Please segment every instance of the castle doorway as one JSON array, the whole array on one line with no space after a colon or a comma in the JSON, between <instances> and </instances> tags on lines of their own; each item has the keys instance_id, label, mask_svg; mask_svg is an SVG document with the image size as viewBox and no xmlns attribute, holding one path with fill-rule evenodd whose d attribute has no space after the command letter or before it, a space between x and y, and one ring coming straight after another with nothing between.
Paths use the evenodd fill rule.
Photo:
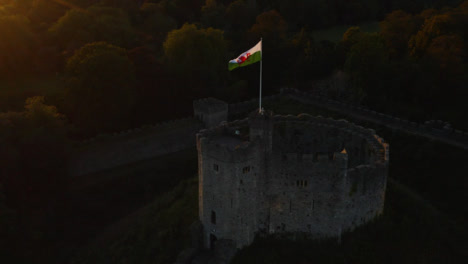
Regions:
<instances>
[{"instance_id":1,"label":"castle doorway","mask_svg":"<svg viewBox=\"0 0 468 264\"><path fill-rule=\"evenodd\" d=\"M210 234L210 249L214 249L215 244L217 240L217 238L214 234Z\"/></svg>"}]
</instances>

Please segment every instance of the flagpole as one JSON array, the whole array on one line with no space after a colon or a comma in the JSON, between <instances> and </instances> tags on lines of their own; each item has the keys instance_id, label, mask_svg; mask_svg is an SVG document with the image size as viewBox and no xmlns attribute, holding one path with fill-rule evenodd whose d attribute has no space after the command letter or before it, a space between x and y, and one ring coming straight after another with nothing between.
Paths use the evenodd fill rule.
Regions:
<instances>
[{"instance_id":1,"label":"flagpole","mask_svg":"<svg viewBox=\"0 0 468 264\"><path fill-rule=\"evenodd\" d=\"M260 83L259 100L259 113L262 113L262 105L261 107L262 99L262 62L263 58L262 39L261 37L261 52L260 69Z\"/></svg>"}]
</instances>

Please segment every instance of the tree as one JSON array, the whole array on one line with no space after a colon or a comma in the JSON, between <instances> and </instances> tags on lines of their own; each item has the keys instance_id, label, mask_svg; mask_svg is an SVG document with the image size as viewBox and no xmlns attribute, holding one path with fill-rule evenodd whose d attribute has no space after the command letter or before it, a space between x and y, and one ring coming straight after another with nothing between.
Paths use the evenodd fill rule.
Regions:
<instances>
[{"instance_id":1,"label":"tree","mask_svg":"<svg viewBox=\"0 0 468 264\"><path fill-rule=\"evenodd\" d=\"M34 56L33 48L36 44L36 40L31 30L29 20L22 16L0 16L0 34L1 38L0 45L0 78L5 79L13 79L31 71L30 59Z\"/></svg>"},{"instance_id":2,"label":"tree","mask_svg":"<svg viewBox=\"0 0 468 264\"><path fill-rule=\"evenodd\" d=\"M151 1L157 3L162 13L171 17L175 19L178 25L182 25L184 23L189 23L193 21L200 16L199 12L200 12L202 5L203 7L204 0L161 0L159 1Z\"/></svg>"},{"instance_id":3,"label":"tree","mask_svg":"<svg viewBox=\"0 0 468 264\"><path fill-rule=\"evenodd\" d=\"M46 190L54 190L59 181L64 179L66 152L68 152L68 146L66 136L68 129L68 123L64 116L58 112L56 107L44 104L44 97L33 97L27 99L25 105L25 110L22 112L14 112L0 113L0 141L2 145L0 152L0 162L2 174L1 173L0 181L5 184L6 194L11 200L14 206L18 205L17 203L25 199L25 192L35 191L37 195L49 195ZM45 197L37 197L27 202L34 202L34 199L40 199ZM38 193L37 190L43 190Z\"/></svg>"},{"instance_id":4,"label":"tree","mask_svg":"<svg viewBox=\"0 0 468 264\"><path fill-rule=\"evenodd\" d=\"M67 10L67 7L55 1L45 0L35 0L32 4L31 8L29 9L28 16L31 21L38 25L44 24L49 25L57 20L64 15Z\"/></svg>"},{"instance_id":5,"label":"tree","mask_svg":"<svg viewBox=\"0 0 468 264\"><path fill-rule=\"evenodd\" d=\"M219 3L215 0L206 0L205 4L202 8L201 11L201 20L204 26L209 27L219 28L223 28L226 23L225 16L225 10L226 10L225 6L221 3Z\"/></svg>"},{"instance_id":6,"label":"tree","mask_svg":"<svg viewBox=\"0 0 468 264\"><path fill-rule=\"evenodd\" d=\"M223 80L227 73L227 64L228 58L226 54L227 44L223 35L223 31L211 28L203 29L191 24L185 24L179 29L169 32L166 40L163 45L165 59L172 73L179 78L187 80L192 88L188 93L193 92L194 95L203 96L209 94L209 90L219 85Z\"/></svg>"},{"instance_id":7,"label":"tree","mask_svg":"<svg viewBox=\"0 0 468 264\"><path fill-rule=\"evenodd\" d=\"M261 14L256 17L256 22L249 31L253 39L259 39L262 37L273 45L278 45L282 43L286 37L287 28L287 24L279 13L275 10L271 10Z\"/></svg>"},{"instance_id":8,"label":"tree","mask_svg":"<svg viewBox=\"0 0 468 264\"><path fill-rule=\"evenodd\" d=\"M153 42L157 44L159 48L162 43L166 37L168 32L175 29L177 25L176 21L171 17L163 13L160 9L158 5L151 3L145 3L141 8L141 12L143 16L142 28L145 32L153 37Z\"/></svg>"},{"instance_id":9,"label":"tree","mask_svg":"<svg viewBox=\"0 0 468 264\"><path fill-rule=\"evenodd\" d=\"M409 40L411 36L417 32L422 22L422 21L405 12L401 10L396 10L386 16L384 20L380 24L381 34L385 41L392 57L400 57L406 55Z\"/></svg>"},{"instance_id":10,"label":"tree","mask_svg":"<svg viewBox=\"0 0 468 264\"><path fill-rule=\"evenodd\" d=\"M453 31L454 25L456 24L452 16L448 13L441 14L435 15L425 20L422 28L414 35L410 39L409 44L410 54L414 57L420 58L424 55L432 40L438 36L454 32Z\"/></svg>"},{"instance_id":11,"label":"tree","mask_svg":"<svg viewBox=\"0 0 468 264\"><path fill-rule=\"evenodd\" d=\"M447 73L458 74L462 74L464 70L464 65L463 65L466 54L463 41L459 36L455 35L444 35L436 37L432 40L427 50L427 55L436 61L440 68L438 69L442 72Z\"/></svg>"},{"instance_id":12,"label":"tree","mask_svg":"<svg viewBox=\"0 0 468 264\"><path fill-rule=\"evenodd\" d=\"M76 49L85 44L93 41L95 37L92 26L93 23L92 18L89 13L79 10L75 9L71 9L53 25L49 29L49 31L55 39L56 42L62 50L66 49L67 50L72 51Z\"/></svg>"},{"instance_id":13,"label":"tree","mask_svg":"<svg viewBox=\"0 0 468 264\"><path fill-rule=\"evenodd\" d=\"M255 16L255 10L253 5L251 5L244 0L236 0L227 6L226 11L226 15L225 19L228 20L227 25L230 30L238 31L242 31L246 29L251 25L254 20Z\"/></svg>"},{"instance_id":14,"label":"tree","mask_svg":"<svg viewBox=\"0 0 468 264\"><path fill-rule=\"evenodd\" d=\"M302 27L306 27L309 29L319 29L331 26L337 23L338 14L336 8L345 4L338 1L336 1L332 4L326 0L316 0L312 1L304 0L293 0L289 1L278 1L274 4L268 5L268 8L273 8L283 15L289 26L294 31L299 31Z\"/></svg>"},{"instance_id":15,"label":"tree","mask_svg":"<svg viewBox=\"0 0 468 264\"><path fill-rule=\"evenodd\" d=\"M68 88L66 92L66 102L69 115L81 131L89 135L99 132L121 129L127 125L130 117L130 111L134 103L135 91L135 73L134 67L130 61L125 50L119 47L103 42L88 44L76 51L72 57L67 62L66 69L68 84Z\"/></svg>"},{"instance_id":16,"label":"tree","mask_svg":"<svg viewBox=\"0 0 468 264\"><path fill-rule=\"evenodd\" d=\"M200 17L200 11L205 1L206 0L172 0L170 1L174 1L177 7L173 16L179 23L179 25L186 22L190 22L195 20L195 19Z\"/></svg>"},{"instance_id":17,"label":"tree","mask_svg":"<svg viewBox=\"0 0 468 264\"><path fill-rule=\"evenodd\" d=\"M294 57L294 60L291 64L291 73L289 77L293 83L297 87L301 83L308 80L309 78L308 74L309 72L308 66L311 53L312 47L315 43L312 35L303 27L298 33L294 35L292 39L290 40L289 45L291 48L290 56Z\"/></svg>"},{"instance_id":18,"label":"tree","mask_svg":"<svg viewBox=\"0 0 468 264\"><path fill-rule=\"evenodd\" d=\"M85 10L71 9L53 25L49 29L49 31L59 44L60 48L72 52L85 44L98 41L104 41L114 45L126 47L131 46L135 39L135 34L131 25L127 14L122 9L107 7L93 6Z\"/></svg>"},{"instance_id":19,"label":"tree","mask_svg":"<svg viewBox=\"0 0 468 264\"><path fill-rule=\"evenodd\" d=\"M468 12L468 0L466 0L461 3L460 4L458 7L459 10L463 12Z\"/></svg>"},{"instance_id":20,"label":"tree","mask_svg":"<svg viewBox=\"0 0 468 264\"><path fill-rule=\"evenodd\" d=\"M247 34L249 42L244 46L248 47L258 42L262 37L264 45L262 47L262 51L265 56L262 56L263 64L263 72L271 77L269 78L263 78L263 84L267 87L276 88L290 82L286 77L285 71L284 67L278 67L278 61L283 65L292 65L294 58L288 53L290 52L286 36L287 30L287 24L279 13L275 10L271 10L262 13L256 17L256 22L250 29ZM250 74L251 78L249 83L256 83L258 76ZM242 73L242 70L235 73L236 74Z\"/></svg>"},{"instance_id":21,"label":"tree","mask_svg":"<svg viewBox=\"0 0 468 264\"><path fill-rule=\"evenodd\" d=\"M135 41L135 33L127 13L123 10L119 8L93 6L93 7L88 8L88 10L94 18L94 22L93 27L95 29L94 33L96 34L94 41L104 41L109 43L115 45L123 47L130 47Z\"/></svg>"},{"instance_id":22,"label":"tree","mask_svg":"<svg viewBox=\"0 0 468 264\"><path fill-rule=\"evenodd\" d=\"M176 118L177 116L170 115L172 106L174 105L166 103L176 100L171 95L172 91L169 89L170 77L166 66L156 59L156 55L154 51L146 46L141 46L128 51L128 55L135 67L136 71L136 101L139 103L135 105L133 123L134 126L151 123L155 123L170 118Z\"/></svg>"},{"instance_id":23,"label":"tree","mask_svg":"<svg viewBox=\"0 0 468 264\"><path fill-rule=\"evenodd\" d=\"M292 61L288 62L290 75L294 77L288 77L295 82L295 86L301 85L305 85L306 89L310 89L310 82L313 80L322 79L328 77L335 69L343 64L344 58L343 52L337 49L337 45L334 43L329 41L325 41L316 42L313 38L312 34L307 32L304 27L300 32L295 35L289 43L287 55L291 57Z\"/></svg>"},{"instance_id":24,"label":"tree","mask_svg":"<svg viewBox=\"0 0 468 264\"><path fill-rule=\"evenodd\" d=\"M350 52L351 47L357 43L361 40L364 34L359 27L355 26L353 27L349 27L343 35L342 39L339 44L346 53Z\"/></svg>"},{"instance_id":25,"label":"tree","mask_svg":"<svg viewBox=\"0 0 468 264\"><path fill-rule=\"evenodd\" d=\"M345 63L345 71L350 74L351 78L354 98L355 101L360 102L367 96L374 98L376 97L384 96L384 88L386 84L385 82L388 62L388 53L383 39L377 33L363 33L355 44L351 48L347 55L347 59Z\"/></svg>"},{"instance_id":26,"label":"tree","mask_svg":"<svg viewBox=\"0 0 468 264\"><path fill-rule=\"evenodd\" d=\"M467 112L456 108L465 105L464 101L468 95L466 88L466 83L468 75L466 73L467 66L465 62L466 58L465 44L459 36L455 35L442 35L433 39L426 51L426 55L421 61L426 64L427 74L430 75L435 89L427 93L433 96L427 100L432 101L438 105L447 105L443 111L450 109L454 112L450 114L453 117L461 115L457 112Z\"/></svg>"},{"instance_id":27,"label":"tree","mask_svg":"<svg viewBox=\"0 0 468 264\"><path fill-rule=\"evenodd\" d=\"M0 174L0 181L3 185L5 198L9 209L14 210L18 217L13 218L12 211L2 208L0 196L0 245L3 238L10 238L7 246L11 246L14 250L9 252L17 263L23 258L30 258L23 255L14 256L16 252L37 251L44 248L44 244L49 242L36 235L45 233L51 228L55 228L38 215L38 211L43 212L54 208L55 202L64 190L67 177L67 161L70 145L66 135L69 129L67 121L63 115L58 112L56 106L46 105L44 97L33 97L26 100L24 111L0 113ZM31 258L26 260L24 262L32 262ZM18 244L22 248L15 248Z\"/></svg>"}]
</instances>

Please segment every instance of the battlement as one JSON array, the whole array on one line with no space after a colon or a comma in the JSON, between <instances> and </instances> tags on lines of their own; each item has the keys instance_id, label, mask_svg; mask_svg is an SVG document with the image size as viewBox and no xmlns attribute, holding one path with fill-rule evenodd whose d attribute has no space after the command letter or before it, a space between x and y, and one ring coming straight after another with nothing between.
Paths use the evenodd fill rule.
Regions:
<instances>
[{"instance_id":1,"label":"battlement","mask_svg":"<svg viewBox=\"0 0 468 264\"><path fill-rule=\"evenodd\" d=\"M280 94L302 103L311 104L320 107L339 112L346 113L350 116L359 119L363 116L368 120L371 118L373 123L386 126L392 129L396 129L421 136L429 137L431 140L435 139L445 143L466 149L468 149L468 131L463 131L458 129L454 129L451 124L445 121L437 120L431 120L420 123L406 119L393 116L388 113L383 113L377 112L364 106L357 105L331 99L325 96L290 88L282 88Z\"/></svg>"},{"instance_id":2,"label":"battlement","mask_svg":"<svg viewBox=\"0 0 468 264\"><path fill-rule=\"evenodd\" d=\"M213 98L206 98L202 99L196 100L193 103L194 112L194 116L204 123L207 128L216 126L222 122L227 120L228 116L228 104L220 100Z\"/></svg>"},{"instance_id":3,"label":"battlement","mask_svg":"<svg viewBox=\"0 0 468 264\"><path fill-rule=\"evenodd\" d=\"M239 120L229 123L224 122L214 128L202 130L197 134L197 141L202 153L213 158L226 161L237 162L246 160L256 152L255 146L256 145L249 141L249 137L248 133L249 129L248 124L248 120L247 118L243 120Z\"/></svg>"},{"instance_id":4,"label":"battlement","mask_svg":"<svg viewBox=\"0 0 468 264\"><path fill-rule=\"evenodd\" d=\"M344 120L338 120L305 114L294 115L275 115L267 111L262 112L254 111L246 119L222 123L216 127L200 131L197 135L197 145L199 156L199 174L200 194L199 199L200 219L204 226L204 241L206 247L210 247L215 239L231 239L238 248L250 244L259 232L275 233L280 232L295 232L308 233L314 237L336 237L346 230L350 230L381 213L383 206L389 155L388 146L372 129L367 129Z\"/></svg>"},{"instance_id":5,"label":"battlement","mask_svg":"<svg viewBox=\"0 0 468 264\"><path fill-rule=\"evenodd\" d=\"M158 156L183 150L196 146L195 136L198 131L203 128L203 124L198 120L194 118L184 118L186 119L175 120L154 125L149 125L112 134L104 134L82 142L76 142L68 162L68 170L71 177L86 175L136 162L153 158Z\"/></svg>"},{"instance_id":6,"label":"battlement","mask_svg":"<svg viewBox=\"0 0 468 264\"><path fill-rule=\"evenodd\" d=\"M76 146L80 148L86 148L95 145L101 146L109 143L113 144L117 142L123 141L129 138L140 138L149 135L169 133L177 133L178 130L182 130L188 127L194 126L198 127L200 126L200 122L192 117L185 117L187 118L177 119L171 120L155 124L147 125L137 128L132 129L124 130L118 132L106 134L100 134L95 137L84 140L83 141L75 142Z\"/></svg>"},{"instance_id":7,"label":"battlement","mask_svg":"<svg viewBox=\"0 0 468 264\"><path fill-rule=\"evenodd\" d=\"M342 119L337 120L320 116L312 116L308 114L301 114L297 116L289 115L274 115L270 114L270 117L262 117L259 119L271 118L274 126L281 128L282 124L291 127L307 127L315 132L315 134L324 133L324 135L333 134L333 137L323 137L319 139L311 139L314 141L325 141L320 144L329 144L330 138L341 138L350 142L357 142L362 149L364 143L368 148L365 157L366 161L360 160L359 164L378 162L388 163L389 155L389 148L382 138L375 134L374 129L367 129ZM252 141L252 130L258 126L257 131L264 131L273 130L273 126L269 127L264 127L257 121L252 123L252 117L241 120L237 120L229 123L225 122L213 128L200 131L197 135L197 140L203 141L206 146L204 150L206 153L210 152L212 156L222 157L231 160L251 155L255 152L254 145ZM341 151L346 147L335 144L335 149L331 151L332 147L329 147L326 151L318 148L315 150L305 150L294 154L300 159L315 161L328 159L325 157L335 157L335 152L342 155ZM346 154L350 151L353 156L353 150L350 149ZM269 135L275 132L268 131ZM295 132L300 131L295 128Z\"/></svg>"},{"instance_id":8,"label":"battlement","mask_svg":"<svg viewBox=\"0 0 468 264\"><path fill-rule=\"evenodd\" d=\"M297 126L298 128L306 126L316 131L333 131L333 137L341 137L349 142L353 140L358 142L358 139L364 140L368 144L369 148L368 159L374 159L375 161L387 163L389 158L389 148L382 138L375 134L375 130L371 129L367 129L363 127L342 119L338 120L330 118L325 118L321 116L312 116L308 114L299 114L298 116L288 115L274 115L274 121L275 125L286 124L291 127ZM342 151L339 148L334 151Z\"/></svg>"},{"instance_id":9,"label":"battlement","mask_svg":"<svg viewBox=\"0 0 468 264\"><path fill-rule=\"evenodd\" d=\"M219 111L223 111L226 109L227 105L225 102L215 98L210 97L208 98L204 98L196 100L194 100L193 105L196 109L204 111L212 111L216 112Z\"/></svg>"}]
</instances>

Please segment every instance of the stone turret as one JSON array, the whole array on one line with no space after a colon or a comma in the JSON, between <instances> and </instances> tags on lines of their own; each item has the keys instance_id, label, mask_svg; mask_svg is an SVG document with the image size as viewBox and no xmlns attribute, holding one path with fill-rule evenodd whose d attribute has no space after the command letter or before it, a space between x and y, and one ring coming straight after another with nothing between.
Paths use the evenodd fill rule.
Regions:
<instances>
[{"instance_id":1,"label":"stone turret","mask_svg":"<svg viewBox=\"0 0 468 264\"><path fill-rule=\"evenodd\" d=\"M205 98L203 99L197 100L193 102L194 114L196 118L203 122L206 128L213 127L219 125L222 121L227 121L228 117L228 104L220 100L213 98Z\"/></svg>"}]
</instances>

